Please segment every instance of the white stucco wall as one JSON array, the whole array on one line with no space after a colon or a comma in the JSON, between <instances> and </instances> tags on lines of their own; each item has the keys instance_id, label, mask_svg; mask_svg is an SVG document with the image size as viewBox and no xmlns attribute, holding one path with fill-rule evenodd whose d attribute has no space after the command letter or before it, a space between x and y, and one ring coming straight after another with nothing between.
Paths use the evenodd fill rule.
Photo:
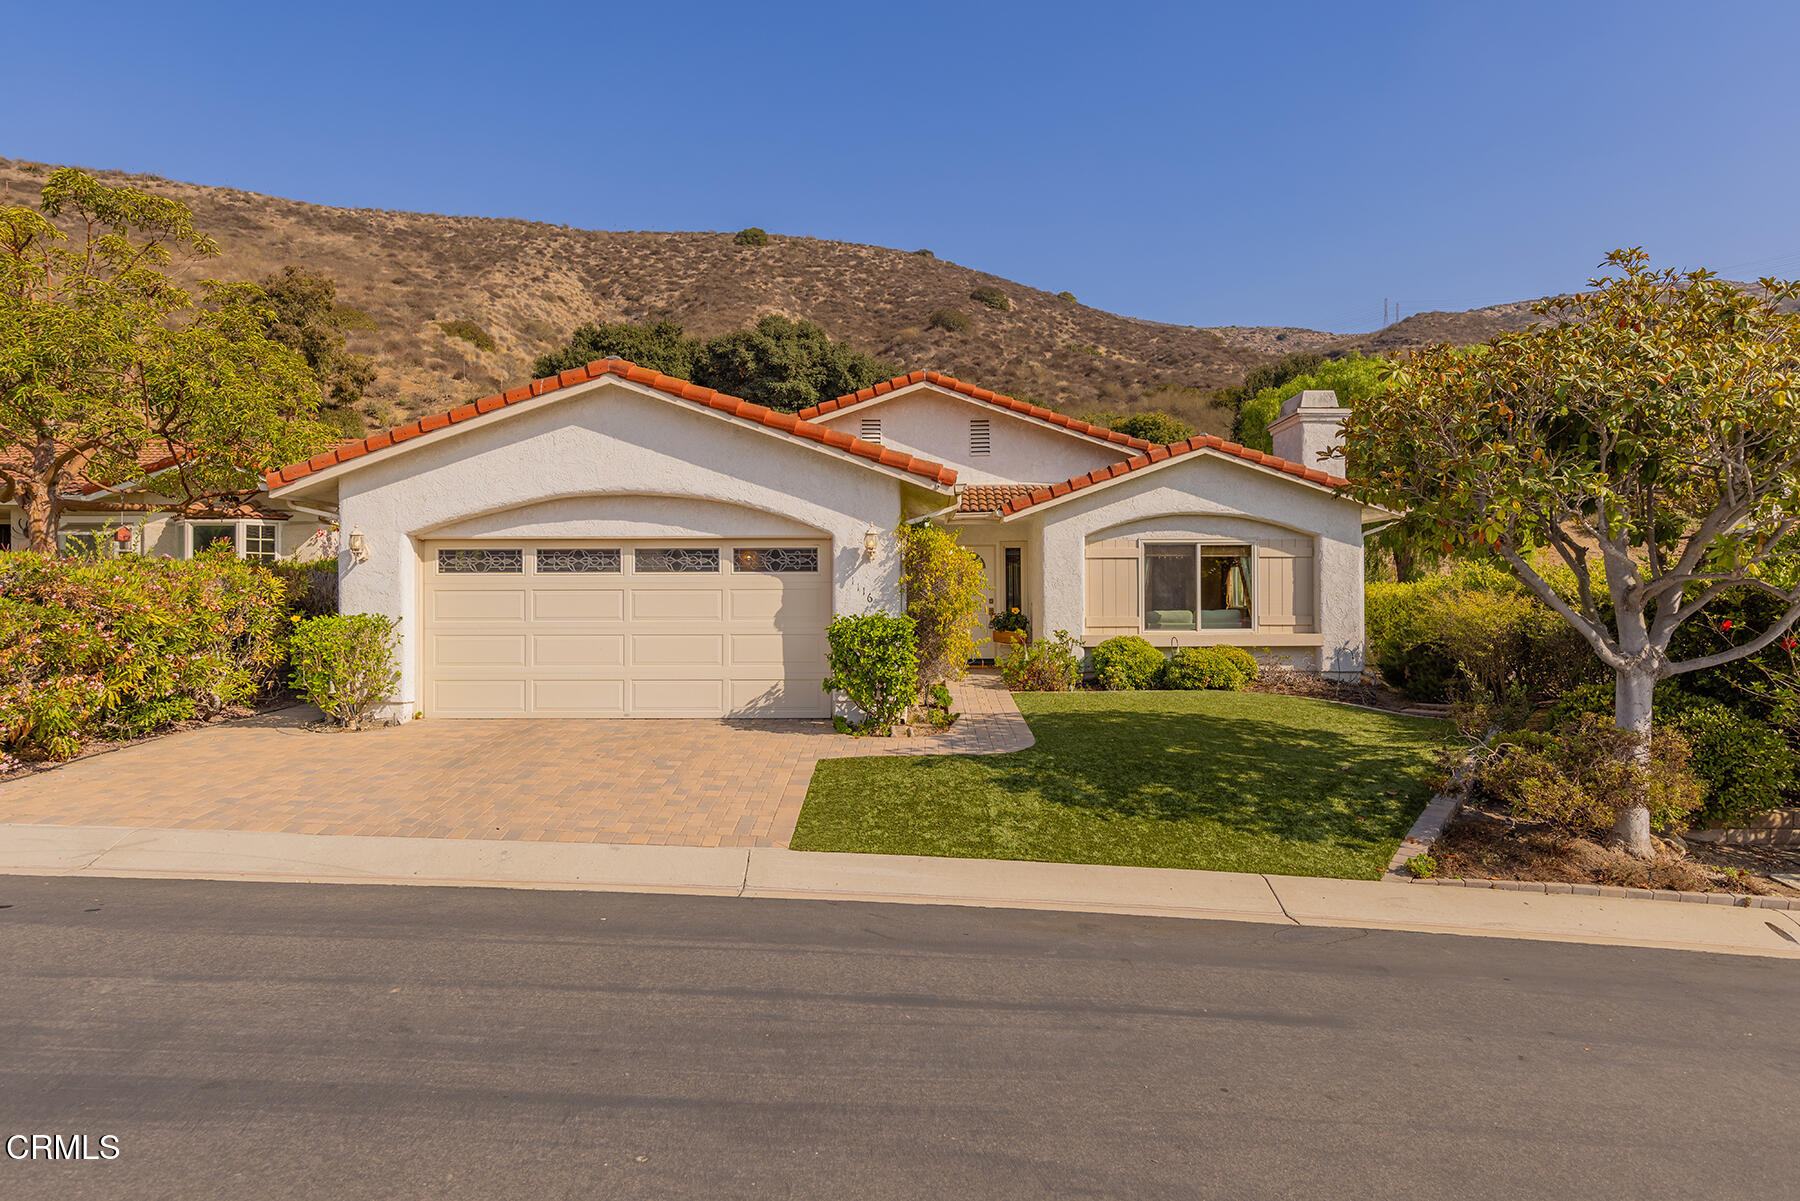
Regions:
<instances>
[{"instance_id":1,"label":"white stucco wall","mask_svg":"<svg viewBox=\"0 0 1800 1201\"><path fill-rule=\"evenodd\" d=\"M136 551L148 557L184 558L184 526L180 519L158 512L109 512L69 509L64 512L61 523L62 530L87 526L128 527L135 531ZM304 514L293 514L288 519L269 522L277 527L277 555L288 556L323 525L318 519ZM9 505L0 509L0 523L10 527L12 549L23 550L29 546L23 510ZM125 498L130 503L173 503L170 498L143 494L128 494Z\"/></svg>"},{"instance_id":2,"label":"white stucco wall","mask_svg":"<svg viewBox=\"0 0 1800 1201\"><path fill-rule=\"evenodd\" d=\"M1009 482L1056 483L1136 455L1134 450L1070 434L1045 423L922 384L914 390L865 402L819 418L816 423L860 436L863 418L881 418L883 444L956 469L959 484ZM969 455L969 421L981 417L990 421L991 453L983 457Z\"/></svg>"},{"instance_id":3,"label":"white stucco wall","mask_svg":"<svg viewBox=\"0 0 1800 1201\"><path fill-rule=\"evenodd\" d=\"M436 539L630 539L653 538L676 539L770 537L817 538L824 532L779 514L690 497L633 494L569 497L534 503L454 522L420 534Z\"/></svg>"},{"instance_id":4,"label":"white stucco wall","mask_svg":"<svg viewBox=\"0 0 1800 1201\"><path fill-rule=\"evenodd\" d=\"M452 529L500 530L519 519L595 529L604 516L584 520L582 510L646 521L660 505L669 521L698 520L698 508L738 507L739 536L807 529L833 539L834 612L900 611L899 563L891 532L900 518L904 487L899 479L823 452L787 435L751 427L609 377L420 441L411 449L377 453L337 480L342 527L362 529L370 552L366 563L340 558L340 605L345 612L381 612L400 618L402 676L396 717L415 711L420 672L417 647L422 542ZM882 532L877 556L864 557L864 532L871 523ZM712 504L682 509L643 497L694 499Z\"/></svg>"},{"instance_id":5,"label":"white stucco wall","mask_svg":"<svg viewBox=\"0 0 1800 1201\"><path fill-rule=\"evenodd\" d=\"M1327 674L1344 677L1360 674L1364 659L1363 558L1360 506L1258 469L1210 455L1192 455L1143 474L1133 473L1106 487L1081 492L1033 516L1028 509L1017 519L1031 530L1043 607L1035 629L1046 634L1064 628L1079 635L1085 625L1085 563L1087 542L1096 537L1125 537L1135 530L1203 528L1190 518L1214 519L1221 536L1245 536L1254 528L1230 518L1273 524L1314 537L1318 581L1318 667ZM1254 634L1230 639L1254 647Z\"/></svg>"}]
</instances>

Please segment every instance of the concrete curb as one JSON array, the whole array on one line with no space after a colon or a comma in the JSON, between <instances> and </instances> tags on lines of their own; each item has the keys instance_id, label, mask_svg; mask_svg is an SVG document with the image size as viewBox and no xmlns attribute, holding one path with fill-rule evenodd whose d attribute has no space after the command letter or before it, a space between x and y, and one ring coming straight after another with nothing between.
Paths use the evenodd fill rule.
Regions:
<instances>
[{"instance_id":1,"label":"concrete curb","mask_svg":"<svg viewBox=\"0 0 1800 1201\"><path fill-rule=\"evenodd\" d=\"M1230 920L1306 926L1370 928L1755 955L1800 960L1800 912L1763 913L1722 905L1619 906L1612 897L1537 894L1506 890L1394 889L1380 882L1074 864L799 852L774 848L738 849L357 837L221 831L0 825L0 875L203 879L300 883L346 883L674 893L729 897L930 904Z\"/></svg>"},{"instance_id":2,"label":"concrete curb","mask_svg":"<svg viewBox=\"0 0 1800 1201\"><path fill-rule=\"evenodd\" d=\"M1523 892L1536 894L1589 896L1623 900L1646 900L1800 912L1800 898L1724 892L1699 892L1533 881L1452 878L1404 879L1405 883L1484 890Z\"/></svg>"}]
</instances>

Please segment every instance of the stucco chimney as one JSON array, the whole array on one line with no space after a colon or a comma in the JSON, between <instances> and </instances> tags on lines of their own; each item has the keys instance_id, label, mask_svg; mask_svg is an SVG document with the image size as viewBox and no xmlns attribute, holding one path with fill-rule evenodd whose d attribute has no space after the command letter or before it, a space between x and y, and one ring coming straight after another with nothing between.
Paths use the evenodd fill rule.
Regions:
<instances>
[{"instance_id":1,"label":"stucco chimney","mask_svg":"<svg viewBox=\"0 0 1800 1201\"><path fill-rule=\"evenodd\" d=\"M1271 436L1273 454L1281 458L1338 475L1345 474L1345 460L1342 448L1342 426L1350 411L1341 406L1333 390L1305 390L1283 402L1278 418L1266 428ZM1329 451L1330 458L1319 457Z\"/></svg>"}]
</instances>

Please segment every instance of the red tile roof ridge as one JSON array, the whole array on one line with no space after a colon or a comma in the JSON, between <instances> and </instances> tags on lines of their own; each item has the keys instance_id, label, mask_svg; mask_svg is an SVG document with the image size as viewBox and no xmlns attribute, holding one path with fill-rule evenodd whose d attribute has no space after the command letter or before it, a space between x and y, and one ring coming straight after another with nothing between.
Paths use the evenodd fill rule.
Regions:
<instances>
[{"instance_id":1,"label":"red tile roof ridge","mask_svg":"<svg viewBox=\"0 0 1800 1201\"><path fill-rule=\"evenodd\" d=\"M1002 516L1008 516L1032 506L1170 459L1203 450L1211 450L1314 483L1337 489L1349 485L1347 479L1233 443L1214 435L1195 435L1189 439L1153 448L1145 454L1089 472L1058 484L1036 488L1025 495L1009 500L1000 511Z\"/></svg>"},{"instance_id":2,"label":"red tile roof ridge","mask_svg":"<svg viewBox=\"0 0 1800 1201\"><path fill-rule=\"evenodd\" d=\"M935 370L917 370L799 411L798 417L809 421L908 386L927 383L1009 411L1063 428L1075 433L1140 450L1148 450L1153 444L1143 439L1135 438L982 388L971 385Z\"/></svg>"},{"instance_id":3,"label":"red tile roof ridge","mask_svg":"<svg viewBox=\"0 0 1800 1201\"><path fill-rule=\"evenodd\" d=\"M956 472L947 466L886 448L815 425L795 414L785 414L675 377L654 372L623 359L600 360L490 396L359 439L354 439L304 461L267 472L264 480L270 490L293 483L312 474L427 433L482 416L529 399L612 375L646 386L675 397L809 441L829 446L947 486L955 484Z\"/></svg>"}]
</instances>

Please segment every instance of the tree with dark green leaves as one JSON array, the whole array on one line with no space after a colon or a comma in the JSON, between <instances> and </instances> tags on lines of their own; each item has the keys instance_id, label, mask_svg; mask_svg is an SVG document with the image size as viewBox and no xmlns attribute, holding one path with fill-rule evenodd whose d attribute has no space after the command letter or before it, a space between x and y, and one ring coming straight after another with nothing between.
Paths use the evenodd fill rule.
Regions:
<instances>
[{"instance_id":1,"label":"tree with dark green leaves","mask_svg":"<svg viewBox=\"0 0 1800 1201\"><path fill-rule=\"evenodd\" d=\"M320 418L347 435L360 436L364 423L356 408L377 373L373 357L351 353L346 348L348 331L375 329L374 320L358 308L337 302L335 280L290 264L264 278L260 283L270 315L264 325L268 337L299 352L316 375L326 398Z\"/></svg>"},{"instance_id":2,"label":"tree with dark green leaves","mask_svg":"<svg viewBox=\"0 0 1800 1201\"><path fill-rule=\"evenodd\" d=\"M195 292L179 286L167 271L175 254L198 261L218 254L217 244L194 227L189 209L177 200L110 185L66 167L50 175L38 206L0 205L0 499L22 506L31 550L53 554L63 498L83 480L122 486L143 477L145 463L170 462L157 481L157 491L178 497L181 510L255 491L265 470L308 457L331 444L335 435L317 420L319 384L301 354L267 335L271 311L262 290L252 284L202 281ZM57 224L58 219L78 230L73 239Z\"/></svg>"},{"instance_id":3,"label":"tree with dark green leaves","mask_svg":"<svg viewBox=\"0 0 1800 1201\"><path fill-rule=\"evenodd\" d=\"M697 371L705 351L705 342L686 336L681 325L671 321L659 321L649 326L629 323L585 324L575 330L566 346L538 357L531 366L534 378L545 378L592 361L610 358L624 359L647 369L699 383Z\"/></svg>"},{"instance_id":4,"label":"tree with dark green leaves","mask_svg":"<svg viewBox=\"0 0 1800 1201\"><path fill-rule=\"evenodd\" d=\"M818 325L771 314L761 319L753 328L735 331L710 340L706 345L699 378L696 382L783 412L794 412L833 397L856 391L897 374L896 368L834 340Z\"/></svg>"},{"instance_id":5,"label":"tree with dark green leaves","mask_svg":"<svg viewBox=\"0 0 1800 1201\"><path fill-rule=\"evenodd\" d=\"M1130 414L1116 411L1098 411L1084 415L1084 420L1130 437L1139 438L1155 444L1164 444L1185 440L1193 435L1194 429L1190 424L1171 414L1158 410L1147 410Z\"/></svg>"}]
</instances>

